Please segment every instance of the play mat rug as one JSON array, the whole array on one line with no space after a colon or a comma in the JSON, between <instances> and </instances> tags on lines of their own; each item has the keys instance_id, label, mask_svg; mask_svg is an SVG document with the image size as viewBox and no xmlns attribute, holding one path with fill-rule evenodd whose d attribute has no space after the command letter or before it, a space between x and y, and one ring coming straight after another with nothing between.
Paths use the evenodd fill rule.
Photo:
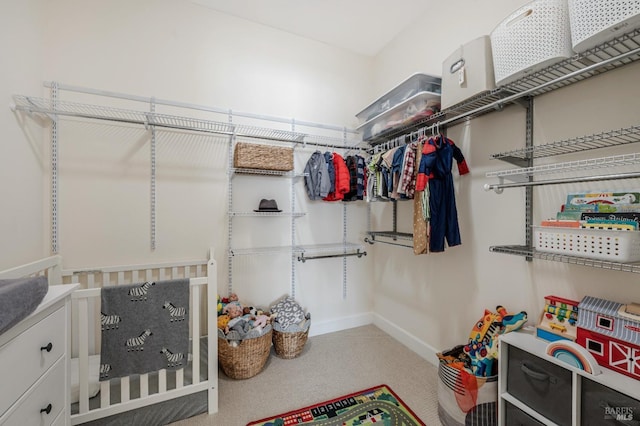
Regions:
<instances>
[{"instance_id":1,"label":"play mat rug","mask_svg":"<svg viewBox=\"0 0 640 426\"><path fill-rule=\"evenodd\" d=\"M425 425L386 384L374 387L279 415L249 423L247 426L279 426L298 425L331 426L382 425L389 426L393 425L404 426Z\"/></svg>"}]
</instances>

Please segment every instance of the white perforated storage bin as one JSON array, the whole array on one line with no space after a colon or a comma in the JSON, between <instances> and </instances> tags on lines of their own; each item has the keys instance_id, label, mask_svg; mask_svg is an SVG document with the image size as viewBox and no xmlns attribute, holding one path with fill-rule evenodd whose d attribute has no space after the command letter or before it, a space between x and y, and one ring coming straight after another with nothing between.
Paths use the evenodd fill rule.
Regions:
<instances>
[{"instance_id":1,"label":"white perforated storage bin","mask_svg":"<svg viewBox=\"0 0 640 426\"><path fill-rule=\"evenodd\" d=\"M640 261L640 231L624 231L552 227L542 227L534 226L535 242L536 251L562 254L572 256L589 258L623 263Z\"/></svg>"},{"instance_id":2,"label":"white perforated storage bin","mask_svg":"<svg viewBox=\"0 0 640 426\"><path fill-rule=\"evenodd\" d=\"M490 37L485 35L464 44L453 52L443 63L442 70L442 88L441 101L443 109L447 108L481 93L495 89L495 82Z\"/></svg>"},{"instance_id":3,"label":"white perforated storage bin","mask_svg":"<svg viewBox=\"0 0 640 426\"><path fill-rule=\"evenodd\" d=\"M494 67L495 81L498 86L507 84L534 72L572 56L571 37L567 0L536 0L518 9L499 24L490 34Z\"/></svg>"},{"instance_id":4,"label":"white perforated storage bin","mask_svg":"<svg viewBox=\"0 0 640 426\"><path fill-rule=\"evenodd\" d=\"M640 0L568 0L570 18L572 42L573 47L576 52L582 52L616 37L640 27Z\"/></svg>"}]
</instances>

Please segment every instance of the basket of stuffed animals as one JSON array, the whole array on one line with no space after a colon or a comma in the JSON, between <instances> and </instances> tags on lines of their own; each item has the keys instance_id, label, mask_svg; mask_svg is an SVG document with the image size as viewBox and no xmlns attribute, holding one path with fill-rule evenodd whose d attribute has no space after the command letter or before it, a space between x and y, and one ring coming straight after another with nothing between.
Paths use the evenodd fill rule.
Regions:
<instances>
[{"instance_id":1,"label":"basket of stuffed animals","mask_svg":"<svg viewBox=\"0 0 640 426\"><path fill-rule=\"evenodd\" d=\"M270 352L272 337L272 327L268 325L258 332L251 331L241 340L236 340L240 338L235 331L231 331L226 336L222 330L218 330L218 359L224 373L229 377L233 379L246 379L254 376L261 372L265 365L269 356Z\"/></svg>"},{"instance_id":2,"label":"basket of stuffed animals","mask_svg":"<svg viewBox=\"0 0 640 426\"><path fill-rule=\"evenodd\" d=\"M293 324L284 329L276 320L273 324L273 334L272 338L275 351L278 356L285 359L291 359L297 357L302 351L307 340L311 321L310 318L305 318L302 324ZM310 317L308 313L306 317Z\"/></svg>"},{"instance_id":3,"label":"basket of stuffed animals","mask_svg":"<svg viewBox=\"0 0 640 426\"><path fill-rule=\"evenodd\" d=\"M254 376L261 372L269 358L272 341L272 327L270 323L270 318L252 307L244 307L238 302L236 294L232 294L223 304L219 302L218 311L218 359L224 373L232 379L246 379Z\"/></svg>"},{"instance_id":4,"label":"basket of stuffed animals","mask_svg":"<svg viewBox=\"0 0 640 426\"><path fill-rule=\"evenodd\" d=\"M273 344L276 355L285 359L291 359L300 355L306 343L311 322L309 313L305 313L297 302L292 297L286 297L271 307L271 315L275 317L272 323L273 329Z\"/></svg>"}]
</instances>

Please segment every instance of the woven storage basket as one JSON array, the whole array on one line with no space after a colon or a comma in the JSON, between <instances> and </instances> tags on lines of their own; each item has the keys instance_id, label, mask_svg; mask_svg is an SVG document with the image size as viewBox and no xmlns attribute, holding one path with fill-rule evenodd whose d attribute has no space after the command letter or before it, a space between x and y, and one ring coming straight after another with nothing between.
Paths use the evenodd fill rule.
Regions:
<instances>
[{"instance_id":1,"label":"woven storage basket","mask_svg":"<svg viewBox=\"0 0 640 426\"><path fill-rule=\"evenodd\" d=\"M302 327L295 324L283 329L277 321L273 322L273 341L275 352L280 358L289 359L297 357L302 351L307 340L311 321L308 319Z\"/></svg>"},{"instance_id":2,"label":"woven storage basket","mask_svg":"<svg viewBox=\"0 0 640 426\"><path fill-rule=\"evenodd\" d=\"M240 142L236 144L234 152L234 168L240 168L285 171L293 170L293 149L291 148L266 145L245 143Z\"/></svg>"},{"instance_id":3,"label":"woven storage basket","mask_svg":"<svg viewBox=\"0 0 640 426\"><path fill-rule=\"evenodd\" d=\"M221 330L218 330L218 356L219 362L225 374L232 379L246 379L257 375L263 368L269 356L272 339L272 328L268 324L257 337L247 337L234 347L230 343L233 338L234 331L231 331L228 336L224 336Z\"/></svg>"},{"instance_id":4,"label":"woven storage basket","mask_svg":"<svg viewBox=\"0 0 640 426\"><path fill-rule=\"evenodd\" d=\"M570 23L567 0L535 0L518 9L499 24L490 34L496 86L504 85L572 56Z\"/></svg>"},{"instance_id":5,"label":"woven storage basket","mask_svg":"<svg viewBox=\"0 0 640 426\"><path fill-rule=\"evenodd\" d=\"M640 3L636 0L568 0L573 48L577 52L581 52L640 27Z\"/></svg>"}]
</instances>

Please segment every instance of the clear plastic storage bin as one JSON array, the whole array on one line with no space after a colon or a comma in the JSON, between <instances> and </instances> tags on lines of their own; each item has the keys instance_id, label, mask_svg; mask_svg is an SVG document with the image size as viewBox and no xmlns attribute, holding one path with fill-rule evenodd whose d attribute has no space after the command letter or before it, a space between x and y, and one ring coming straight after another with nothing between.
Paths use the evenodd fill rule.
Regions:
<instances>
[{"instance_id":1,"label":"clear plastic storage bin","mask_svg":"<svg viewBox=\"0 0 640 426\"><path fill-rule=\"evenodd\" d=\"M367 122L387 111L406 101L421 92L428 92L438 94L441 92L441 78L423 73L416 73L411 76L371 104L356 115L361 124Z\"/></svg>"}]
</instances>

